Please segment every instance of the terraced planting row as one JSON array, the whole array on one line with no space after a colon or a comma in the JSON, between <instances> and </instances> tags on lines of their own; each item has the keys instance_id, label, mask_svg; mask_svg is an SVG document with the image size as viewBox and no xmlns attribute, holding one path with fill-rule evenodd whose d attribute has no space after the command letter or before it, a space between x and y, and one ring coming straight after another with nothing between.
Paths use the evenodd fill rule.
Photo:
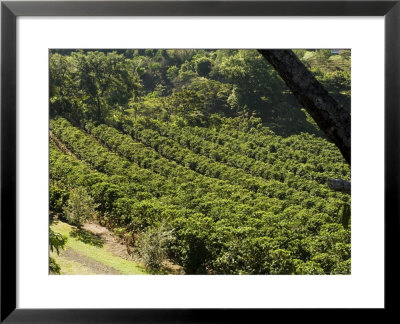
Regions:
<instances>
[{"instance_id":1,"label":"terraced planting row","mask_svg":"<svg viewBox=\"0 0 400 324\"><path fill-rule=\"evenodd\" d=\"M260 129L252 128L250 132L246 133L225 125L217 129L202 127L191 127L187 126L183 128L193 135L196 135L211 142L227 148L227 149L259 161L261 161L271 164L277 162L290 170L295 170L298 166L307 164L309 169L306 176L311 178L324 173L331 172L330 176L350 177L350 170L336 147L331 143L324 139L305 133L295 135L285 138L275 135L267 129L262 127ZM160 123L164 126L173 126L166 123ZM147 118L146 123L151 122ZM312 175L314 171L317 175Z\"/></svg>"},{"instance_id":2,"label":"terraced planting row","mask_svg":"<svg viewBox=\"0 0 400 324\"><path fill-rule=\"evenodd\" d=\"M51 175L55 187L67 191L76 186L84 186L99 204L99 212L104 221L108 221L109 226L124 229L127 233L139 235L147 231L162 226L173 234L173 238L168 244L169 257L184 268L187 273L281 273L350 273L350 231L339 224L338 209L343 202L336 198L321 199L293 189L278 181L267 182L224 164L194 153L171 139L156 137L145 141L144 137L134 136L137 141L106 125L95 126L89 125L85 128L94 138L60 118L51 122L51 128L56 137L80 159L86 162L91 168L51 146ZM203 172L196 168L191 169L187 161L173 158L186 155L199 165L203 165ZM221 181L211 169L217 165L225 174ZM259 181L265 186L254 189L249 184ZM285 200L279 199L279 192L285 190ZM157 135L153 132L148 133L143 130L144 134ZM243 183L244 177L250 178Z\"/></svg>"},{"instance_id":3,"label":"terraced planting row","mask_svg":"<svg viewBox=\"0 0 400 324\"><path fill-rule=\"evenodd\" d=\"M172 124L154 120L146 119L142 119L137 122L137 128L151 129L156 131L161 135L174 140L182 146L189 149L194 153L203 155L217 161L233 167L241 169L252 176L261 177L267 180L276 180L287 183L289 187L298 190L304 190L312 194L323 198L327 197L344 198L344 196L339 193L329 190L325 184L327 179L331 177L341 177L341 174L329 172L320 173L316 176L313 176L314 171L310 170L309 166L287 157L284 164L280 158L273 164L255 159L253 154L249 153L249 149L237 140L231 138L231 142L222 142L232 144L228 146L214 143L197 135L193 135L201 128L197 127L191 127L179 128ZM309 180L310 177L316 177L319 182ZM329 156L339 153L331 150ZM316 169L321 168L321 163L313 167ZM265 152L265 156L271 155ZM289 152L291 148L286 147Z\"/></svg>"},{"instance_id":4,"label":"terraced planting row","mask_svg":"<svg viewBox=\"0 0 400 324\"><path fill-rule=\"evenodd\" d=\"M231 167L223 163L216 162L212 159L196 154L180 145L171 139L161 136L156 132L150 129L146 129L129 125L124 125L126 133L129 133L135 140L140 141L154 149L165 158L170 159L201 174L218 179L222 179L246 189L262 195L266 197L276 198L280 200L290 201L294 204L300 204L308 208L314 207L318 210L328 212L327 207L326 199L331 200L328 204L336 204L336 207L331 211L333 216L337 209L338 198L343 199L342 203L347 201L347 197L339 193L330 194L330 196L324 195L327 191L326 187L320 188L315 188L318 184L314 184L313 188L307 188L306 184L301 181L291 182L292 188L287 183L275 180L267 180L263 178L253 176L240 169ZM296 190L295 188L306 188L306 190ZM118 136L114 129L114 135L109 137ZM104 129L99 133L104 134Z\"/></svg>"}]
</instances>

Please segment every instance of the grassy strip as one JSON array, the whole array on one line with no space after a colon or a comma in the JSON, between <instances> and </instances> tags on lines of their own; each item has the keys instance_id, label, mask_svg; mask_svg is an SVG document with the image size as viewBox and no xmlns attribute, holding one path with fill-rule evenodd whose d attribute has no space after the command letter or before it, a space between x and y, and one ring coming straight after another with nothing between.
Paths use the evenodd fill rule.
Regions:
<instances>
[{"instance_id":1,"label":"grassy strip","mask_svg":"<svg viewBox=\"0 0 400 324\"><path fill-rule=\"evenodd\" d=\"M75 261L65 258L60 255L57 255L57 253L50 253L50 256L55 259L56 263L61 267L61 275L93 275L97 274L92 271L92 270L85 266Z\"/></svg>"},{"instance_id":2,"label":"grassy strip","mask_svg":"<svg viewBox=\"0 0 400 324\"><path fill-rule=\"evenodd\" d=\"M68 238L67 246L72 249L95 260L115 269L119 271L123 274L129 275L138 274L147 274L146 270L141 266L137 263L127 260L121 258L114 255L107 251L105 246L101 247L92 246L84 243L75 238L71 237L70 233L73 227L66 223L60 221L56 221L58 223L52 224L51 228L56 232L60 233ZM62 271L64 270L61 264L60 264Z\"/></svg>"}]
</instances>

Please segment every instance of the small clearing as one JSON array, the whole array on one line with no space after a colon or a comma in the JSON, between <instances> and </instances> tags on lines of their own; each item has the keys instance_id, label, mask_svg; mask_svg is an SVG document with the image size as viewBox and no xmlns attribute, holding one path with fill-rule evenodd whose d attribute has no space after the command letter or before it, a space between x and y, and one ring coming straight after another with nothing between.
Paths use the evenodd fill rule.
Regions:
<instances>
[{"instance_id":1,"label":"small clearing","mask_svg":"<svg viewBox=\"0 0 400 324\"><path fill-rule=\"evenodd\" d=\"M148 274L143 265L138 262L133 260L129 254L125 245L121 244L112 232L97 224L86 224L80 229L58 220L55 220L51 226L53 230L67 237L67 241L66 250L60 252L60 256L53 252L51 255L61 267L61 274L69 275L78 274L100 274L113 275L124 274L128 275L137 274Z\"/></svg>"}]
</instances>

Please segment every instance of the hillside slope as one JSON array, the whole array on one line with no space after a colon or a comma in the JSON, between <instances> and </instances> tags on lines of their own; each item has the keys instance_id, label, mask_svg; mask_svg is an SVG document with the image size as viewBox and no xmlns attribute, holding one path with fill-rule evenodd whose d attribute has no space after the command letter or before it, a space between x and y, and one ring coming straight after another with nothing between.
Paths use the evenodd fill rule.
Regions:
<instances>
[{"instance_id":1,"label":"hillside slope","mask_svg":"<svg viewBox=\"0 0 400 324\"><path fill-rule=\"evenodd\" d=\"M147 245L145 252L154 257L161 249L169 259L183 268L186 273L247 274L350 274L350 227L342 224L344 206L350 205L350 196L329 190L325 180L330 177L350 178L350 171L336 147L322 138L304 134L283 138L263 128L251 127L247 132L225 124L216 129L197 127L182 127L166 122L149 119L125 120L118 129L104 124L98 126L88 123L83 130L73 126L65 118L52 119L50 125L53 137L74 155L66 154L52 144L50 158L50 173L53 188L66 193L82 185L97 203L101 222L125 236L130 237L135 245L144 237L154 246Z\"/></svg>"}]
</instances>

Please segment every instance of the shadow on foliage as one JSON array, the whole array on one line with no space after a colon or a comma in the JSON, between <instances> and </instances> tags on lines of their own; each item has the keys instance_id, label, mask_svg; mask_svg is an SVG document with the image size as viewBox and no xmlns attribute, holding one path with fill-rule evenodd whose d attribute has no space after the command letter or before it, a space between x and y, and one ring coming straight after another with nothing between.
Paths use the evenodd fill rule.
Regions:
<instances>
[{"instance_id":1,"label":"shadow on foliage","mask_svg":"<svg viewBox=\"0 0 400 324\"><path fill-rule=\"evenodd\" d=\"M98 247L103 247L104 243L103 239L98 235L92 233L86 230L77 228L75 229L74 229L70 232L70 236L75 238L84 243L87 244Z\"/></svg>"}]
</instances>

